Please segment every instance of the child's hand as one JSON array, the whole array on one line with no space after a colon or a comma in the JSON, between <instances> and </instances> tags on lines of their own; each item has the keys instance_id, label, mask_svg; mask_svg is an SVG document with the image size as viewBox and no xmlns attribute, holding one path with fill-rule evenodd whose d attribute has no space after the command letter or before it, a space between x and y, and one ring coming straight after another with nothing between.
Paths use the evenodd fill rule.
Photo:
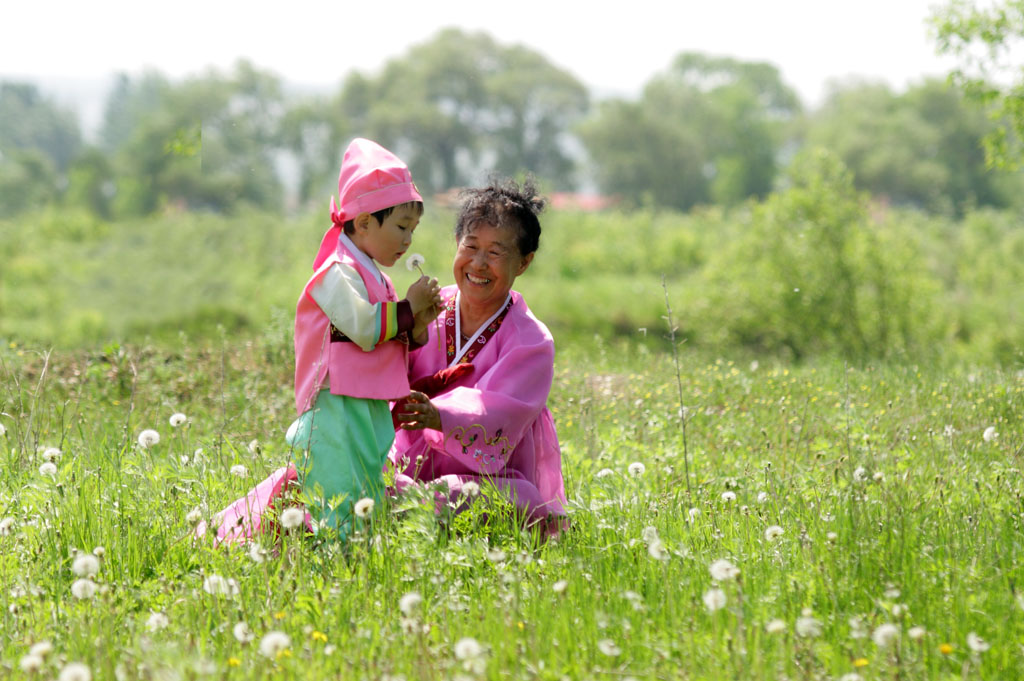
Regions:
<instances>
[{"instance_id":1,"label":"child's hand","mask_svg":"<svg viewBox=\"0 0 1024 681\"><path fill-rule=\"evenodd\" d=\"M414 315L414 325L412 333L412 337L420 344L424 344L427 339L427 330L429 326L437 317L440 313L441 307L435 304L425 309Z\"/></svg>"},{"instance_id":2,"label":"child's hand","mask_svg":"<svg viewBox=\"0 0 1024 681\"><path fill-rule=\"evenodd\" d=\"M411 304L411 311L416 315L435 306L439 307L441 303L441 299L439 293L440 288L436 278L429 278L426 276L422 276L409 287L406 298Z\"/></svg>"}]
</instances>

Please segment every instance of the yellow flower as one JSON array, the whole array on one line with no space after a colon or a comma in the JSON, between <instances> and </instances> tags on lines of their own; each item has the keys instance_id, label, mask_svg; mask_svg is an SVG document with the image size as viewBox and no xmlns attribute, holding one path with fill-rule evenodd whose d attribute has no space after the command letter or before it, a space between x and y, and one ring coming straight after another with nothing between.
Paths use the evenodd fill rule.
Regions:
<instances>
[{"instance_id":1,"label":"yellow flower","mask_svg":"<svg viewBox=\"0 0 1024 681\"><path fill-rule=\"evenodd\" d=\"M518 627L520 631L524 630L524 622L520 621L518 623Z\"/></svg>"},{"instance_id":2,"label":"yellow flower","mask_svg":"<svg viewBox=\"0 0 1024 681\"><path fill-rule=\"evenodd\" d=\"M292 653L290 648L285 648L278 652L275 658L279 660L282 658L292 658Z\"/></svg>"},{"instance_id":3,"label":"yellow flower","mask_svg":"<svg viewBox=\"0 0 1024 681\"><path fill-rule=\"evenodd\" d=\"M939 646L939 650L943 655L947 655L951 654L954 648L950 643L944 643Z\"/></svg>"},{"instance_id":4,"label":"yellow flower","mask_svg":"<svg viewBox=\"0 0 1024 681\"><path fill-rule=\"evenodd\" d=\"M865 658L858 658L853 661L853 665L858 668L866 667L869 663L869 660Z\"/></svg>"},{"instance_id":5,"label":"yellow flower","mask_svg":"<svg viewBox=\"0 0 1024 681\"><path fill-rule=\"evenodd\" d=\"M230 667L238 667L241 663L241 659L234 657L229 657L227 662Z\"/></svg>"},{"instance_id":6,"label":"yellow flower","mask_svg":"<svg viewBox=\"0 0 1024 681\"><path fill-rule=\"evenodd\" d=\"M274 615L274 619L278 620L282 620L286 617L286 613L284 612L276 612Z\"/></svg>"},{"instance_id":7,"label":"yellow flower","mask_svg":"<svg viewBox=\"0 0 1024 681\"><path fill-rule=\"evenodd\" d=\"M314 630L311 635L311 638L315 641L319 641L326 642L327 638L326 634L317 630Z\"/></svg>"}]
</instances>

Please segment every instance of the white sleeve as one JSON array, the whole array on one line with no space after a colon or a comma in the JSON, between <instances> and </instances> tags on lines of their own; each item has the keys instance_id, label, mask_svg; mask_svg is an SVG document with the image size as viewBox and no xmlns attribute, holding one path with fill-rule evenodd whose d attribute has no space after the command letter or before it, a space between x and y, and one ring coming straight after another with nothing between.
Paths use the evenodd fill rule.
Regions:
<instances>
[{"instance_id":1,"label":"white sleeve","mask_svg":"<svg viewBox=\"0 0 1024 681\"><path fill-rule=\"evenodd\" d=\"M333 325L366 352L372 351L380 338L381 324L380 305L370 303L367 290L358 272L353 268L342 263L334 263L318 279L310 290L310 295L327 316Z\"/></svg>"}]
</instances>

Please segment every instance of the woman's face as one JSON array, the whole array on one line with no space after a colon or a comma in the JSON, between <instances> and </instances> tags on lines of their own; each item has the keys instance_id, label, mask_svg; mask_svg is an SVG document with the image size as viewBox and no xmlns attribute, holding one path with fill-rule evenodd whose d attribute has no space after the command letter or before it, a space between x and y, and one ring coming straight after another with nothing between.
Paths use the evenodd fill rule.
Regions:
<instances>
[{"instance_id":1,"label":"woman's face","mask_svg":"<svg viewBox=\"0 0 1024 681\"><path fill-rule=\"evenodd\" d=\"M483 311L494 311L503 303L517 276L526 270L533 258L532 253L524 257L519 251L516 231L512 228L496 227L488 223L477 223L464 234L457 247L453 265L454 278L464 302Z\"/></svg>"}]
</instances>

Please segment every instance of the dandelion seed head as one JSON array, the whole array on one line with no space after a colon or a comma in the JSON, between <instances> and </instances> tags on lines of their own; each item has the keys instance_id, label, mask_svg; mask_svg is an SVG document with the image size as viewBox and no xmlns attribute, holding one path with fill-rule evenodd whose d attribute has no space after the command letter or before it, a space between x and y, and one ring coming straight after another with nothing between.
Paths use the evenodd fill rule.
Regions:
<instances>
[{"instance_id":1,"label":"dandelion seed head","mask_svg":"<svg viewBox=\"0 0 1024 681\"><path fill-rule=\"evenodd\" d=\"M767 503L770 498L768 492L763 491L758 494L757 499L757 503L762 504Z\"/></svg>"},{"instance_id":2,"label":"dandelion seed head","mask_svg":"<svg viewBox=\"0 0 1024 681\"><path fill-rule=\"evenodd\" d=\"M47 640L43 640L34 644L30 647L29 654L44 657L50 654L53 650L53 646L51 642Z\"/></svg>"},{"instance_id":3,"label":"dandelion seed head","mask_svg":"<svg viewBox=\"0 0 1024 681\"><path fill-rule=\"evenodd\" d=\"M892 615L897 618L900 618L906 615L908 608L905 604L894 604L892 608Z\"/></svg>"},{"instance_id":4,"label":"dandelion seed head","mask_svg":"<svg viewBox=\"0 0 1024 681\"><path fill-rule=\"evenodd\" d=\"M695 507L691 507L687 512L689 522L693 523L700 514L701 512L699 508Z\"/></svg>"},{"instance_id":5,"label":"dandelion seed head","mask_svg":"<svg viewBox=\"0 0 1024 681\"><path fill-rule=\"evenodd\" d=\"M237 582L233 579L226 579L219 575L213 574L204 578L203 585L203 590L209 594L219 596L232 596L238 594L239 590Z\"/></svg>"},{"instance_id":6,"label":"dandelion seed head","mask_svg":"<svg viewBox=\"0 0 1024 681\"><path fill-rule=\"evenodd\" d=\"M603 468L597 472L595 476L596 478L600 479L614 475L615 471L610 468Z\"/></svg>"},{"instance_id":7,"label":"dandelion seed head","mask_svg":"<svg viewBox=\"0 0 1024 681\"><path fill-rule=\"evenodd\" d=\"M261 446L258 439L253 439L248 443L247 448L248 452L252 455L255 456L261 452Z\"/></svg>"},{"instance_id":8,"label":"dandelion seed head","mask_svg":"<svg viewBox=\"0 0 1024 681\"><path fill-rule=\"evenodd\" d=\"M711 563L709 567L709 571L712 579L721 582L735 579L740 573L740 569L726 559L718 559Z\"/></svg>"},{"instance_id":9,"label":"dandelion seed head","mask_svg":"<svg viewBox=\"0 0 1024 681\"><path fill-rule=\"evenodd\" d=\"M652 526L646 526L642 533L642 538L645 543L649 543L659 539L659 534L656 528Z\"/></svg>"},{"instance_id":10,"label":"dandelion seed head","mask_svg":"<svg viewBox=\"0 0 1024 681\"><path fill-rule=\"evenodd\" d=\"M57 473L57 468L55 464L51 462L46 462L41 464L38 470L40 474L46 476L51 477L55 477Z\"/></svg>"},{"instance_id":11,"label":"dandelion seed head","mask_svg":"<svg viewBox=\"0 0 1024 681\"><path fill-rule=\"evenodd\" d=\"M621 654L621 649L612 639L603 639L598 641L598 648L601 653L609 657L614 657Z\"/></svg>"},{"instance_id":12,"label":"dandelion seed head","mask_svg":"<svg viewBox=\"0 0 1024 681\"><path fill-rule=\"evenodd\" d=\"M0 424L0 437L4 436L6 434L6 430L5 426L1 423Z\"/></svg>"},{"instance_id":13,"label":"dandelion seed head","mask_svg":"<svg viewBox=\"0 0 1024 681\"><path fill-rule=\"evenodd\" d=\"M771 525L765 529L764 536L767 541L772 542L778 539L784 534L784 530L781 526L777 525Z\"/></svg>"},{"instance_id":14,"label":"dandelion seed head","mask_svg":"<svg viewBox=\"0 0 1024 681\"><path fill-rule=\"evenodd\" d=\"M97 584L90 579L86 578L81 578L72 582L71 589L72 594L76 599L83 600L87 600L94 597L98 589Z\"/></svg>"},{"instance_id":15,"label":"dandelion seed head","mask_svg":"<svg viewBox=\"0 0 1024 681\"><path fill-rule=\"evenodd\" d=\"M872 477L875 483L879 483L884 482L884 477L885 479L884 473L880 471L876 471Z\"/></svg>"},{"instance_id":16,"label":"dandelion seed head","mask_svg":"<svg viewBox=\"0 0 1024 681\"><path fill-rule=\"evenodd\" d=\"M191 525L195 525L199 523L202 519L203 514L199 507L196 507L186 514L186 521Z\"/></svg>"},{"instance_id":17,"label":"dandelion seed head","mask_svg":"<svg viewBox=\"0 0 1024 681\"><path fill-rule=\"evenodd\" d=\"M245 466L241 464L234 464L230 469L230 474L239 477L247 477L247 470Z\"/></svg>"},{"instance_id":18,"label":"dandelion seed head","mask_svg":"<svg viewBox=\"0 0 1024 681\"><path fill-rule=\"evenodd\" d=\"M860 466L854 470L853 475L853 480L856 482L862 482L866 481L868 475L867 471L864 467Z\"/></svg>"},{"instance_id":19,"label":"dandelion seed head","mask_svg":"<svg viewBox=\"0 0 1024 681\"><path fill-rule=\"evenodd\" d=\"M100 567L98 558L94 554L80 553L74 560L72 564L72 572L79 577L90 577L98 573Z\"/></svg>"},{"instance_id":20,"label":"dandelion seed head","mask_svg":"<svg viewBox=\"0 0 1024 681\"><path fill-rule=\"evenodd\" d=\"M412 616L422 602L422 597L418 592L412 591L403 595L399 601L399 610L408 617Z\"/></svg>"},{"instance_id":21,"label":"dandelion seed head","mask_svg":"<svg viewBox=\"0 0 1024 681\"><path fill-rule=\"evenodd\" d=\"M466 660L480 657L484 651L482 645L475 639L471 637L464 637L456 642L453 649L455 657L460 660Z\"/></svg>"},{"instance_id":22,"label":"dandelion seed head","mask_svg":"<svg viewBox=\"0 0 1024 681\"><path fill-rule=\"evenodd\" d=\"M552 586L552 590L557 594L561 594L565 592L568 587L569 583L568 581L563 579L555 582Z\"/></svg>"},{"instance_id":23,"label":"dandelion seed head","mask_svg":"<svg viewBox=\"0 0 1024 681\"><path fill-rule=\"evenodd\" d=\"M240 621L233 626L233 635L236 640L244 644L252 641L256 637L246 622Z\"/></svg>"},{"instance_id":24,"label":"dandelion seed head","mask_svg":"<svg viewBox=\"0 0 1024 681\"><path fill-rule=\"evenodd\" d=\"M786 628L786 623L780 619L776 618L769 621L765 624L765 631L769 634L776 634L784 632Z\"/></svg>"},{"instance_id":25,"label":"dandelion seed head","mask_svg":"<svg viewBox=\"0 0 1024 681\"><path fill-rule=\"evenodd\" d=\"M702 598L706 608L710 612L714 612L722 608L726 605L727 600L725 592L721 589L717 588L711 588L705 592Z\"/></svg>"},{"instance_id":26,"label":"dandelion seed head","mask_svg":"<svg viewBox=\"0 0 1024 681\"><path fill-rule=\"evenodd\" d=\"M27 674L32 674L42 668L44 661L41 656L30 653L25 655L20 659L19 664L21 670Z\"/></svg>"},{"instance_id":27,"label":"dandelion seed head","mask_svg":"<svg viewBox=\"0 0 1024 681\"><path fill-rule=\"evenodd\" d=\"M795 627L795 631L799 636L807 638L819 637L823 631L821 622L811 615L805 614L796 620Z\"/></svg>"},{"instance_id":28,"label":"dandelion seed head","mask_svg":"<svg viewBox=\"0 0 1024 681\"><path fill-rule=\"evenodd\" d=\"M169 618L162 612L154 612L147 618L146 625L147 630L154 632L159 631L165 628L169 625Z\"/></svg>"},{"instance_id":29,"label":"dandelion seed head","mask_svg":"<svg viewBox=\"0 0 1024 681\"><path fill-rule=\"evenodd\" d=\"M477 482L470 480L463 483L461 493L467 498L476 498L480 493L480 487Z\"/></svg>"},{"instance_id":30,"label":"dandelion seed head","mask_svg":"<svg viewBox=\"0 0 1024 681\"><path fill-rule=\"evenodd\" d=\"M656 539L648 543L648 552L651 558L658 560L667 560L669 556L667 549L660 539Z\"/></svg>"},{"instance_id":31,"label":"dandelion seed head","mask_svg":"<svg viewBox=\"0 0 1024 681\"><path fill-rule=\"evenodd\" d=\"M177 427L183 425L187 420L187 416L184 414L179 412L171 415L169 419L169 424L173 427Z\"/></svg>"},{"instance_id":32,"label":"dandelion seed head","mask_svg":"<svg viewBox=\"0 0 1024 681\"><path fill-rule=\"evenodd\" d=\"M138 443L143 449L147 449L159 443L160 439L160 435L156 430L150 429L146 429L141 431L138 437Z\"/></svg>"},{"instance_id":33,"label":"dandelion seed head","mask_svg":"<svg viewBox=\"0 0 1024 681\"><path fill-rule=\"evenodd\" d=\"M634 462L628 465L627 471L630 475L635 477L639 477L645 473L646 469L645 465L641 462Z\"/></svg>"},{"instance_id":34,"label":"dandelion seed head","mask_svg":"<svg viewBox=\"0 0 1024 681\"><path fill-rule=\"evenodd\" d=\"M53 447L51 447L44 450L42 454L42 460L49 462L56 462L60 460L62 453L60 449Z\"/></svg>"},{"instance_id":35,"label":"dandelion seed head","mask_svg":"<svg viewBox=\"0 0 1024 681\"><path fill-rule=\"evenodd\" d=\"M406 267L409 272L419 270L425 263L425 257L418 253L411 253L406 260Z\"/></svg>"},{"instance_id":36,"label":"dandelion seed head","mask_svg":"<svg viewBox=\"0 0 1024 681\"><path fill-rule=\"evenodd\" d=\"M895 624L889 623L884 623L877 627L872 634L872 639L878 648L885 648L895 643L899 639L900 630Z\"/></svg>"},{"instance_id":37,"label":"dandelion seed head","mask_svg":"<svg viewBox=\"0 0 1024 681\"><path fill-rule=\"evenodd\" d=\"M732 490L728 491L722 492L721 499L723 502L730 503L735 501L737 497L735 493Z\"/></svg>"},{"instance_id":38,"label":"dandelion seed head","mask_svg":"<svg viewBox=\"0 0 1024 681\"><path fill-rule=\"evenodd\" d=\"M7 516L3 518L0 522L0 536L6 536L10 535L13 530L15 523L15 518Z\"/></svg>"},{"instance_id":39,"label":"dandelion seed head","mask_svg":"<svg viewBox=\"0 0 1024 681\"><path fill-rule=\"evenodd\" d=\"M908 630L908 637L912 640L916 641L921 639L925 636L926 632L925 627L921 626L914 626Z\"/></svg>"},{"instance_id":40,"label":"dandelion seed head","mask_svg":"<svg viewBox=\"0 0 1024 681\"><path fill-rule=\"evenodd\" d=\"M285 509L281 514L280 521L283 528L287 530L297 528L302 525L305 519L305 511L299 507L293 506Z\"/></svg>"},{"instance_id":41,"label":"dandelion seed head","mask_svg":"<svg viewBox=\"0 0 1024 681\"><path fill-rule=\"evenodd\" d=\"M61 671L58 677L58 681L91 681L92 677L90 668L85 664L78 662L73 662L66 665Z\"/></svg>"},{"instance_id":42,"label":"dandelion seed head","mask_svg":"<svg viewBox=\"0 0 1024 681\"><path fill-rule=\"evenodd\" d=\"M967 643L968 647L972 652L979 653L989 650L990 644L973 631L967 634Z\"/></svg>"},{"instance_id":43,"label":"dandelion seed head","mask_svg":"<svg viewBox=\"0 0 1024 681\"><path fill-rule=\"evenodd\" d=\"M900 589L894 585L888 584L883 594L886 599L893 600L900 597L901 593Z\"/></svg>"},{"instance_id":44,"label":"dandelion seed head","mask_svg":"<svg viewBox=\"0 0 1024 681\"><path fill-rule=\"evenodd\" d=\"M856 672L849 672L839 677L839 681L863 681L863 677Z\"/></svg>"},{"instance_id":45,"label":"dandelion seed head","mask_svg":"<svg viewBox=\"0 0 1024 681\"><path fill-rule=\"evenodd\" d=\"M259 646L259 652L266 657L272 659L276 659L279 653L281 653L291 646L291 638L284 632L275 630L267 633L261 640Z\"/></svg>"},{"instance_id":46,"label":"dandelion seed head","mask_svg":"<svg viewBox=\"0 0 1024 681\"><path fill-rule=\"evenodd\" d=\"M983 440L986 442L990 442L994 440L998 437L998 433L994 426L989 426L984 430L983 435Z\"/></svg>"},{"instance_id":47,"label":"dandelion seed head","mask_svg":"<svg viewBox=\"0 0 1024 681\"><path fill-rule=\"evenodd\" d=\"M363 519L369 518L373 512L375 504L374 500L372 498L364 497L357 501L354 506L354 512L356 516Z\"/></svg>"},{"instance_id":48,"label":"dandelion seed head","mask_svg":"<svg viewBox=\"0 0 1024 681\"><path fill-rule=\"evenodd\" d=\"M248 555L252 561L258 564L265 562L269 556L269 552L259 542L251 542L249 546Z\"/></svg>"}]
</instances>

